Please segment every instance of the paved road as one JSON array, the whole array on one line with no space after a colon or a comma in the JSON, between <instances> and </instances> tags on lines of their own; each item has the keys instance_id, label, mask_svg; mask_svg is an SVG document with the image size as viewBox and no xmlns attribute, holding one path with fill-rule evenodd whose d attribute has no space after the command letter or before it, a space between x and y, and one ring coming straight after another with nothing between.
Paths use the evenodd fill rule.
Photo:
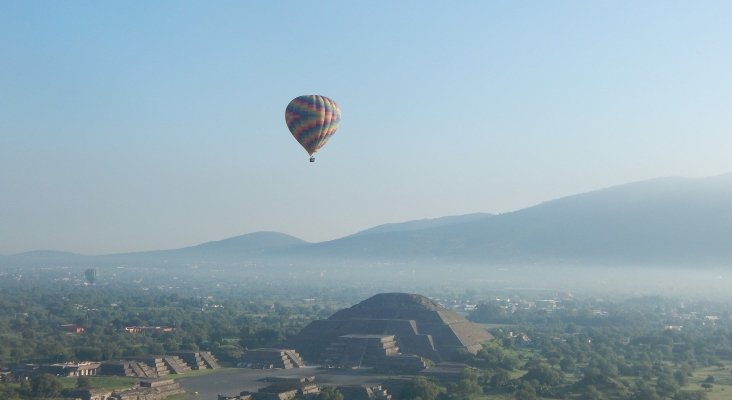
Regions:
<instances>
[{"instance_id":1,"label":"paved road","mask_svg":"<svg viewBox=\"0 0 732 400\"><path fill-rule=\"evenodd\" d=\"M233 368L223 369L219 372L211 374L183 379L178 381L182 387L188 394L188 400L216 400L218 394L235 395L244 390L254 392L269 384L264 378L271 377L315 376L315 383L319 384L330 385L369 384L374 385L379 384L391 376L385 375L372 374L367 370L323 370L312 367L285 370L281 369L263 370L240 368Z\"/></svg>"}]
</instances>

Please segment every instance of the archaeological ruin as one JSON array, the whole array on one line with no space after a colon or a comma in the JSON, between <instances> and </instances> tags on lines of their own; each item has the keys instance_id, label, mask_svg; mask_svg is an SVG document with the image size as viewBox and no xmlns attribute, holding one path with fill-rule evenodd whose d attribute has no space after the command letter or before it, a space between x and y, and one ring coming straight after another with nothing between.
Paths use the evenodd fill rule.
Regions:
<instances>
[{"instance_id":1,"label":"archaeological ruin","mask_svg":"<svg viewBox=\"0 0 732 400\"><path fill-rule=\"evenodd\" d=\"M422 358L435 362L452 361L462 352L477 353L482 343L493 338L488 332L455 312L448 310L429 298L417 294L395 293L378 294L351 307L337 312L327 319L312 322L297 335L284 343L285 347L296 349L306 361L337 367L387 367L416 369L423 364Z\"/></svg>"}]
</instances>

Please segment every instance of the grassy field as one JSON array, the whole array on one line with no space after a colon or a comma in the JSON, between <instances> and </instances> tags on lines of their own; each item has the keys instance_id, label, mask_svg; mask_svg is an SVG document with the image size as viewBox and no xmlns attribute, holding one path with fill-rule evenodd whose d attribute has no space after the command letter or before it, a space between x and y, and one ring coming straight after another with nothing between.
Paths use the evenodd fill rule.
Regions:
<instances>
[{"instance_id":1,"label":"grassy field","mask_svg":"<svg viewBox=\"0 0 732 400\"><path fill-rule=\"evenodd\" d=\"M732 374L729 365L722 367L707 367L696 370L693 375L689 380L689 384L682 389L697 391L702 389L700 384L703 383L708 376L713 376L715 380L713 388L709 391L707 391L708 400L727 400L732 398Z\"/></svg>"},{"instance_id":2,"label":"grassy field","mask_svg":"<svg viewBox=\"0 0 732 400\"><path fill-rule=\"evenodd\" d=\"M139 378L132 377L110 376L88 376L92 388L114 389L130 387L139 382ZM76 388L78 378L72 377L61 379L64 389L71 389Z\"/></svg>"}]
</instances>

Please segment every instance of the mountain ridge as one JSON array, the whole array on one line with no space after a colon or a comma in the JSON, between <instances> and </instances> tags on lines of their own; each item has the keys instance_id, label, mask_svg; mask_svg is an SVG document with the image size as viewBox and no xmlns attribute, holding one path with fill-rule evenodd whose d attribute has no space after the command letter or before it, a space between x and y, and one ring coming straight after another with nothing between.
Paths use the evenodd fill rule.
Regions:
<instances>
[{"instance_id":1,"label":"mountain ridge","mask_svg":"<svg viewBox=\"0 0 732 400\"><path fill-rule=\"evenodd\" d=\"M419 262L497 264L669 264L732 265L732 173L704 178L665 177L624 184L550 200L519 210L495 215L480 213L384 224L333 240L313 243L279 232L256 232L177 249L92 256L86 256L63 252L40 251L0 257L2 264L42 262L76 263L158 263L167 264L220 263L233 265L262 262L289 263L348 262Z\"/></svg>"}]
</instances>

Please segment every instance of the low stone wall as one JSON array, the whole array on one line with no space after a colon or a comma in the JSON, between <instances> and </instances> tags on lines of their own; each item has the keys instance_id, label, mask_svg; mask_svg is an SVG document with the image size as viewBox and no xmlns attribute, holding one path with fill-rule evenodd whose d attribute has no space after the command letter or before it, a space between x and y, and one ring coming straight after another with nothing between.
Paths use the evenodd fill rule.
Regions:
<instances>
[{"instance_id":1,"label":"low stone wall","mask_svg":"<svg viewBox=\"0 0 732 400\"><path fill-rule=\"evenodd\" d=\"M145 386L139 386L133 389L118 392L114 391L108 400L162 400L170 396L177 394L184 393L184 391L179 384L170 379L166 380L150 381L143 382Z\"/></svg>"},{"instance_id":2,"label":"low stone wall","mask_svg":"<svg viewBox=\"0 0 732 400\"><path fill-rule=\"evenodd\" d=\"M79 389L69 393L70 397L86 400L162 400L170 396L184 392L180 385L171 379L166 380L142 381L133 387L125 389L118 389L113 391L102 389Z\"/></svg>"}]
</instances>

